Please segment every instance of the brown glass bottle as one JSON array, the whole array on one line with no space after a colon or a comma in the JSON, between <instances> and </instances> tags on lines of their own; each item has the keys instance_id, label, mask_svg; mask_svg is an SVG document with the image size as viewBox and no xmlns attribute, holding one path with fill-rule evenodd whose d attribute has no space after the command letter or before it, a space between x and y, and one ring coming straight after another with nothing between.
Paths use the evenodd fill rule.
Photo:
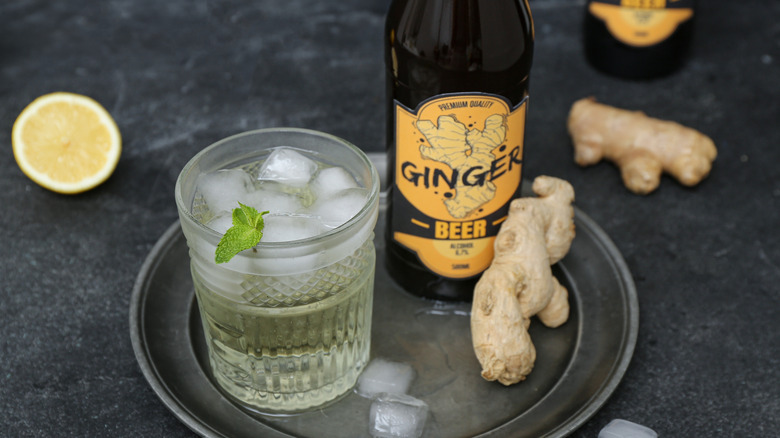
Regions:
<instances>
[{"instance_id":1,"label":"brown glass bottle","mask_svg":"<svg viewBox=\"0 0 780 438\"><path fill-rule=\"evenodd\" d=\"M519 196L525 111L533 50L533 24L527 0L393 0L388 11L385 32L385 50L387 98L387 140L389 192L386 231L386 265L393 279L410 293L429 298L448 300L470 300L484 262L459 259L440 269L429 261L442 255L431 256L431 247L445 245L448 257L457 258L488 244L492 258L492 240L508 207L508 201ZM424 150L444 150L432 130L454 127L486 136L505 132L505 140L488 154L478 151L470 142L465 156L472 160L469 165L456 166L452 158L421 156ZM467 190L489 190L492 183L496 194L477 209L477 201L464 202ZM428 201L408 196L409 187L426 193ZM425 131L420 124L424 112L439 114L430 120ZM454 216L442 219L429 211L445 209ZM489 121L489 116L503 118L503 128ZM468 205L458 210L458 201ZM475 108L483 112L467 113Z\"/></svg>"},{"instance_id":2,"label":"brown glass bottle","mask_svg":"<svg viewBox=\"0 0 780 438\"><path fill-rule=\"evenodd\" d=\"M586 5L584 27L584 44L586 57L590 64L602 72L618 77L629 79L648 79L668 75L681 68L687 58L692 38L695 0L589 0Z\"/></svg>"}]
</instances>

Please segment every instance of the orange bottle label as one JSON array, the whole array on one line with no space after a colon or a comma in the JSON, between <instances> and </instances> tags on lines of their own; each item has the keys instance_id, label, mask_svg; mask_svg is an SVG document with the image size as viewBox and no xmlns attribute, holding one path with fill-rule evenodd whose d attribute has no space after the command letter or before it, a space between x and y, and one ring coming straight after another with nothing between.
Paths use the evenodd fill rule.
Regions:
<instances>
[{"instance_id":1,"label":"orange bottle label","mask_svg":"<svg viewBox=\"0 0 780 438\"><path fill-rule=\"evenodd\" d=\"M592 1L588 7L589 13L605 22L610 33L617 39L626 44L638 47L644 47L658 44L671 36L680 24L692 18L693 10L690 0L606 0L602 1Z\"/></svg>"},{"instance_id":2,"label":"orange bottle label","mask_svg":"<svg viewBox=\"0 0 780 438\"><path fill-rule=\"evenodd\" d=\"M396 150L392 217L393 239L417 255L424 266L438 275L449 278L468 278L479 274L488 267L493 257L493 242L501 224L506 218L509 202L520 195L524 135L527 99L514 107L503 97L486 94L472 93L439 95L422 102L415 111L395 102L395 126Z\"/></svg>"}]
</instances>

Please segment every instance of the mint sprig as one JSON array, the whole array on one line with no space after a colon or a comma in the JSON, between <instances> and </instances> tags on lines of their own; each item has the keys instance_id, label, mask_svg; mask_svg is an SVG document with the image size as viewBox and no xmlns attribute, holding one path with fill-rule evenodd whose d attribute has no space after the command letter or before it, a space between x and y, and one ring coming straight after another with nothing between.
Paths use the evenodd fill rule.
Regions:
<instances>
[{"instance_id":1,"label":"mint sprig","mask_svg":"<svg viewBox=\"0 0 780 438\"><path fill-rule=\"evenodd\" d=\"M225 263L231 260L235 255L244 250L252 248L258 244L263 235L264 221L262 216L270 212L266 211L259 213L255 208L243 204L239 202L240 207L233 210L232 217L232 227L227 230L218 244L215 254L215 262L218 264Z\"/></svg>"}]
</instances>

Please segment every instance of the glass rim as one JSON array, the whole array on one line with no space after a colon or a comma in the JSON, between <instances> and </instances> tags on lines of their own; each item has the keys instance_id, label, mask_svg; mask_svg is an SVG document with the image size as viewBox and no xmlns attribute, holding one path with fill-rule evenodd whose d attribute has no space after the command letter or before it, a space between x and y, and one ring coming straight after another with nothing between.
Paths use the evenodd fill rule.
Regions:
<instances>
[{"instance_id":1,"label":"glass rim","mask_svg":"<svg viewBox=\"0 0 780 438\"><path fill-rule=\"evenodd\" d=\"M174 191L176 204L180 214L184 212L184 217L201 231L212 238L219 240L223 234L216 231L202 223L192 214L191 207L186 207L182 194L182 179L202 158L221 146L242 138L270 133L291 133L309 135L324 138L340 144L348 149L358 157L370 170L370 179L371 187L367 187L369 191L369 195L361 210L346 222L337 227L316 235L296 240L272 242L265 242L261 241L255 247L269 250L298 247L330 239L345 233L359 223L373 208L378 202L380 195L380 178L377 170L365 152L350 142L340 137L320 131L306 128L282 127L272 127L246 131L231 135L215 142L204 148L189 159L177 176ZM304 150L305 149L293 144L288 146Z\"/></svg>"}]
</instances>

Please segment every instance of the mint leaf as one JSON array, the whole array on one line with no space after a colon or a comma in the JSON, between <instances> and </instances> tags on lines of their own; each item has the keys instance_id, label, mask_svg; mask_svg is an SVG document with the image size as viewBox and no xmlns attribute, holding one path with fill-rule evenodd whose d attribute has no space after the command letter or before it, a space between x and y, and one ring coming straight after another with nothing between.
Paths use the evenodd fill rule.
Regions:
<instances>
[{"instance_id":1,"label":"mint leaf","mask_svg":"<svg viewBox=\"0 0 780 438\"><path fill-rule=\"evenodd\" d=\"M255 208L243 204L239 202L240 207L233 210L232 217L232 227L227 230L220 241L216 249L215 256L215 262L218 264L225 263L231 260L235 255L244 250L252 248L258 244L263 235L264 221L262 216L270 212L266 211L259 213Z\"/></svg>"}]
</instances>

